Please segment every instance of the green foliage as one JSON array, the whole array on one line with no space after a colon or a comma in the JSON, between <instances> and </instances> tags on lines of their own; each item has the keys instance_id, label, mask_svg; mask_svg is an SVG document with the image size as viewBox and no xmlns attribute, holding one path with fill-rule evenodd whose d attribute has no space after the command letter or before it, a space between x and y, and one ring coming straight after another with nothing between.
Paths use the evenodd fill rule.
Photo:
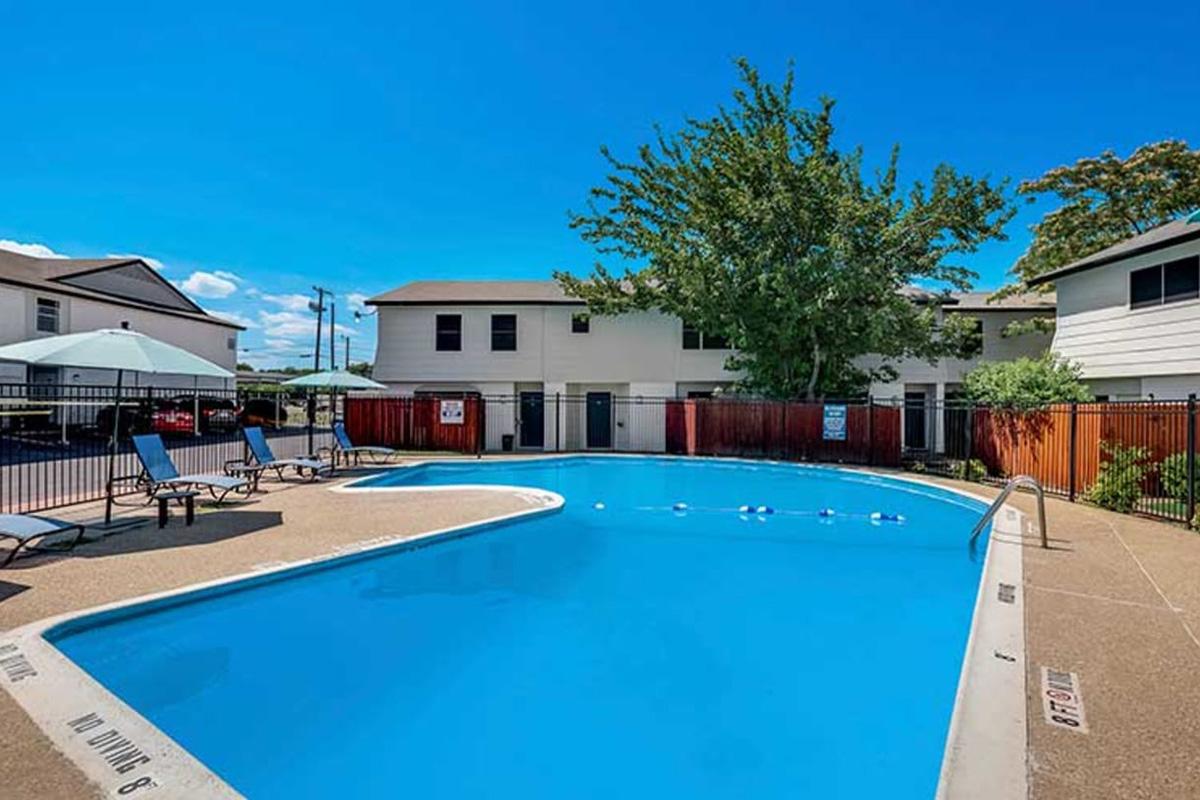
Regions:
<instances>
[{"instance_id":1,"label":"green foliage","mask_svg":"<svg viewBox=\"0 0 1200 800\"><path fill-rule=\"evenodd\" d=\"M1200 206L1200 151L1191 150L1184 140L1166 140L1141 146L1124 160L1111 151L1050 170L1037 179L1021 182L1017 191L1033 203L1039 195L1052 194L1063 203L1033 227L1033 240L1027 251L1015 264L1012 271L1022 282L1067 264L1176 218Z\"/></svg>"},{"instance_id":2,"label":"green foliage","mask_svg":"<svg viewBox=\"0 0 1200 800\"><path fill-rule=\"evenodd\" d=\"M987 467L980 459L970 459L968 460L955 461L951 463L951 474L958 479L973 482L981 480L987 476Z\"/></svg>"},{"instance_id":3,"label":"green foliage","mask_svg":"<svg viewBox=\"0 0 1200 800\"><path fill-rule=\"evenodd\" d=\"M253 366L251 364L243 362L238 362L236 366L236 370L239 371L251 372L255 371Z\"/></svg>"},{"instance_id":4,"label":"green foliage","mask_svg":"<svg viewBox=\"0 0 1200 800\"><path fill-rule=\"evenodd\" d=\"M1146 463L1149 458L1149 449L1140 447L1126 447L1114 442L1103 441L1100 448L1108 458L1101 465L1096 481L1088 491L1087 499L1098 506L1123 513L1129 513L1135 510L1142 493L1141 485L1147 474L1153 471L1153 467Z\"/></svg>"},{"instance_id":5,"label":"green foliage","mask_svg":"<svg viewBox=\"0 0 1200 800\"><path fill-rule=\"evenodd\" d=\"M1092 398L1080 381L1080 368L1076 365L1049 352L1036 359L1024 357L1012 361L983 363L972 370L964 377L964 392L971 402L999 408L1032 409L1059 402L1089 402Z\"/></svg>"},{"instance_id":6,"label":"green foliage","mask_svg":"<svg viewBox=\"0 0 1200 800\"><path fill-rule=\"evenodd\" d=\"M371 378L372 374L373 366L370 362L357 362L351 364L346 368L348 372L363 377Z\"/></svg>"},{"instance_id":7,"label":"green foliage","mask_svg":"<svg viewBox=\"0 0 1200 800\"><path fill-rule=\"evenodd\" d=\"M1165 458L1161 463L1159 469L1160 478L1163 488L1167 495L1181 501L1186 501L1188 496L1187 469L1187 452L1179 452ZM1200 475L1194 476L1195 492L1196 496L1200 499ZM1196 457L1200 463L1200 453Z\"/></svg>"},{"instance_id":8,"label":"green foliage","mask_svg":"<svg viewBox=\"0 0 1200 800\"><path fill-rule=\"evenodd\" d=\"M871 378L893 379L895 360L906 357L934 359L957 352L957 324L939 327L933 305L913 303L909 288L915 280L966 288L974 275L951 259L998 237L1013 212L1000 184L961 174L943 163L927 181L900 188L897 150L873 178L863 176L862 149L846 151L834 147L833 100L824 97L815 110L797 108L792 101L794 77L790 71L780 86L765 81L745 60L737 61L742 81L731 103L708 118L689 119L675 135L659 131L655 144L642 145L634 160L622 160L601 148L612 171L604 185L592 189L587 212L571 214L570 225L601 254L625 262L623 273L613 273L600 262L586 279L559 272L555 276L567 291L586 300L594 315L655 309L688 321L707 333L726 338L735 349L728 366L745 372L744 389L771 397L843 395L860 391ZM883 362L868 368L854 364L856 358L874 352Z\"/></svg>"}]
</instances>

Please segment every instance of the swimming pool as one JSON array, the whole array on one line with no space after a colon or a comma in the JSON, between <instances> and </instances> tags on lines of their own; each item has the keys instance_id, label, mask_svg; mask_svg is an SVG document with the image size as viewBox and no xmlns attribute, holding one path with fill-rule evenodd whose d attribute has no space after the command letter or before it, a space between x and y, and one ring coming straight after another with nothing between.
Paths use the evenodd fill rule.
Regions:
<instances>
[{"instance_id":1,"label":"swimming pool","mask_svg":"<svg viewBox=\"0 0 1200 800\"><path fill-rule=\"evenodd\" d=\"M386 551L190 602L61 626L46 635L68 657L248 798L407 795L426 798L793 797L932 797L936 785L981 574L964 541L985 506L964 496L925 485L825 468L658 458L562 458L512 462L458 462L389 471L355 484L368 491L465 484L537 487L565 497L563 510L414 549Z\"/></svg>"}]
</instances>

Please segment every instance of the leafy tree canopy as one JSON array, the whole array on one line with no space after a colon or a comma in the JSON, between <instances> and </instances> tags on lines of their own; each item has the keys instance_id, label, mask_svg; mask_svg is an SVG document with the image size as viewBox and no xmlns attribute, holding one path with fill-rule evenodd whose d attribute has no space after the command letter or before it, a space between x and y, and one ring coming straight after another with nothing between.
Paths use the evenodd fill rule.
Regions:
<instances>
[{"instance_id":1,"label":"leafy tree canopy","mask_svg":"<svg viewBox=\"0 0 1200 800\"><path fill-rule=\"evenodd\" d=\"M824 97L815 110L797 108L792 101L794 78L790 69L782 85L767 83L745 60L737 61L742 81L731 103L706 119L689 119L675 135L659 131L655 144L642 145L633 161L622 160L601 148L612 171L604 185L592 189L587 212L571 214L570 224L603 255L626 262L619 274L598 262L588 278L555 273L564 288L586 300L594 314L655 309L684 319L707 333L725 337L736 350L728 366L744 371L745 390L775 397L834 395L860 390L869 379L894 377L893 361L903 357L935 358L954 352L970 326L953 321L939 327L934 307L913 302L903 291L915 281L936 282L966 289L974 274L950 260L1001 234L1012 213L1001 185L961 174L948 165L937 166L929 180L901 189L898 178L898 149L894 148L884 170L864 178L861 148L843 152L834 146L833 101ZM871 352L884 357L880 365L865 369L854 361Z\"/></svg>"},{"instance_id":2,"label":"leafy tree canopy","mask_svg":"<svg viewBox=\"0 0 1200 800\"><path fill-rule=\"evenodd\" d=\"M1038 408L1051 403L1068 402L1088 402L1093 398L1081 382L1080 367L1050 352L1036 359L1024 357L1012 361L982 363L964 377L964 390L969 401L994 407L1028 410Z\"/></svg>"},{"instance_id":3,"label":"leafy tree canopy","mask_svg":"<svg viewBox=\"0 0 1200 800\"><path fill-rule=\"evenodd\" d=\"M1054 195L1063 203L1033 227L1033 242L1011 270L1017 279L1024 282L1162 224L1200 207L1200 151L1191 150L1184 140L1167 140L1142 146L1124 160L1111 151L1050 170L1037 179L1021 182L1017 191L1032 203L1041 195Z\"/></svg>"}]
</instances>

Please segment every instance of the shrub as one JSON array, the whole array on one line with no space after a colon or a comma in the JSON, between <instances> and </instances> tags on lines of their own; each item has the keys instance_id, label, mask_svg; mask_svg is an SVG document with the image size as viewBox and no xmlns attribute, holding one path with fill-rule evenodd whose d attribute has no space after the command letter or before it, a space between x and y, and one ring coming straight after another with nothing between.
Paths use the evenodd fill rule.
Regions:
<instances>
[{"instance_id":1,"label":"shrub","mask_svg":"<svg viewBox=\"0 0 1200 800\"><path fill-rule=\"evenodd\" d=\"M1142 493L1141 485L1145 477L1154 468L1146 463L1149 457L1149 450L1141 447L1124 447L1120 443L1101 442L1101 450L1108 456L1108 460L1102 463L1096 480L1087 493L1087 500L1101 507L1124 513L1134 512Z\"/></svg>"},{"instance_id":2,"label":"shrub","mask_svg":"<svg viewBox=\"0 0 1200 800\"><path fill-rule=\"evenodd\" d=\"M981 480L987 476L987 469L985 464L978 459L969 459L971 460L956 461L951 463L952 474L959 479L967 481L977 481Z\"/></svg>"},{"instance_id":3,"label":"shrub","mask_svg":"<svg viewBox=\"0 0 1200 800\"><path fill-rule=\"evenodd\" d=\"M1037 360L1024 357L1009 362L992 362L981 364L964 377L964 388L968 399L972 402L999 408L1022 409L1036 409L1052 403L1071 402L1088 402L1093 398L1081 382L1079 366L1048 352Z\"/></svg>"},{"instance_id":4,"label":"shrub","mask_svg":"<svg viewBox=\"0 0 1200 800\"><path fill-rule=\"evenodd\" d=\"M1180 452L1165 458L1160 464L1160 476L1163 488L1167 495L1181 501L1186 501L1188 496L1187 475L1187 452ZM1194 482L1196 489L1196 495L1200 498L1200 466L1198 466ZM1196 453L1196 459L1200 465L1200 453Z\"/></svg>"}]
</instances>

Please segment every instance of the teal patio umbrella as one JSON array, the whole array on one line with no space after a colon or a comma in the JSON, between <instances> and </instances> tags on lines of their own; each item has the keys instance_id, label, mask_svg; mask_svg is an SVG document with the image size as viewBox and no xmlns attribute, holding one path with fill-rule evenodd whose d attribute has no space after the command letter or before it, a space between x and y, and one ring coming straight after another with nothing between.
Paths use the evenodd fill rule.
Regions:
<instances>
[{"instance_id":1,"label":"teal patio umbrella","mask_svg":"<svg viewBox=\"0 0 1200 800\"><path fill-rule=\"evenodd\" d=\"M332 395L339 390L349 391L354 390L386 389L386 386L370 379L342 370L329 370L306 375L283 382L282 386L297 388L329 390ZM313 447L313 424L312 407L310 403L309 410L309 437L308 445L310 452ZM331 415L336 415L336 402L331 399Z\"/></svg>"},{"instance_id":2,"label":"teal patio umbrella","mask_svg":"<svg viewBox=\"0 0 1200 800\"><path fill-rule=\"evenodd\" d=\"M314 373L285 381L282 385L297 388L343 390L365 390L369 389L380 390L388 387L368 378L354 374L344 370L334 370Z\"/></svg>"},{"instance_id":3,"label":"teal patio umbrella","mask_svg":"<svg viewBox=\"0 0 1200 800\"><path fill-rule=\"evenodd\" d=\"M115 370L117 374L112 437L110 441L107 473L105 526L110 526L113 502L112 485L119 429L123 374L127 371L186 375L200 377L233 378L233 373L207 360L180 348L128 329L102 329L94 331L41 338L0 347L0 360L14 361L37 365Z\"/></svg>"}]
</instances>

